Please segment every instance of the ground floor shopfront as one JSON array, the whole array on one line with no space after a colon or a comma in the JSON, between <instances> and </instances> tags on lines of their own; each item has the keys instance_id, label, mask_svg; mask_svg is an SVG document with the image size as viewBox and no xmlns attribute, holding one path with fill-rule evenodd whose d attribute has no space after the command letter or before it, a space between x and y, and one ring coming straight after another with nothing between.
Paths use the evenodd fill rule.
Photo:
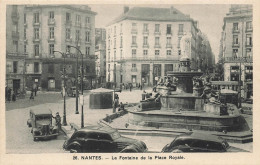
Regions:
<instances>
[{"instance_id":1,"label":"ground floor shopfront","mask_svg":"<svg viewBox=\"0 0 260 165\"><path fill-rule=\"evenodd\" d=\"M156 85L158 78L166 76L168 71L178 71L179 69L179 61L150 61L146 62L140 61L127 61L123 63L111 63L108 67L107 71L108 69L106 80L108 82L116 82L117 85L122 83L126 84L131 83L134 87L140 84L144 84L146 86L152 86Z\"/></svg>"}]
</instances>

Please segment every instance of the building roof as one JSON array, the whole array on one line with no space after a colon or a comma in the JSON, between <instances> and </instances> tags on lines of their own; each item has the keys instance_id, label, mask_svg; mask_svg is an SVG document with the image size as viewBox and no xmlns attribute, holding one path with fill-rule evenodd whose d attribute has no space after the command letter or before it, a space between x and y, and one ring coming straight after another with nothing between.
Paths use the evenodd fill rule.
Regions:
<instances>
[{"instance_id":1,"label":"building roof","mask_svg":"<svg viewBox=\"0 0 260 165\"><path fill-rule=\"evenodd\" d=\"M189 16L184 14L178 10L173 7L169 8L159 8L141 7L132 7L128 12L124 13L114 20L107 25L108 26L121 21L126 20L131 20L150 21L170 21L174 22L179 21L194 21Z\"/></svg>"}]
</instances>

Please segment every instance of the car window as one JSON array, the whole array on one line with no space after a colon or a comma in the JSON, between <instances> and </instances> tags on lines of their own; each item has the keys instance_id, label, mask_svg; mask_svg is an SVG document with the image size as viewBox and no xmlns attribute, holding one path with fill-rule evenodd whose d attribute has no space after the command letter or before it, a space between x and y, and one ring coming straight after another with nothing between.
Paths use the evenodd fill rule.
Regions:
<instances>
[{"instance_id":1,"label":"car window","mask_svg":"<svg viewBox=\"0 0 260 165\"><path fill-rule=\"evenodd\" d=\"M110 140L111 142L112 139L110 135L109 134L101 133L100 133L98 137L99 140Z\"/></svg>"},{"instance_id":2,"label":"car window","mask_svg":"<svg viewBox=\"0 0 260 165\"><path fill-rule=\"evenodd\" d=\"M95 133L90 133L88 136L88 138L94 139L98 139L98 134L94 132Z\"/></svg>"},{"instance_id":3,"label":"car window","mask_svg":"<svg viewBox=\"0 0 260 165\"><path fill-rule=\"evenodd\" d=\"M192 139L176 139L171 145L171 147L179 146L182 145L191 146L191 145L193 141Z\"/></svg>"},{"instance_id":4,"label":"car window","mask_svg":"<svg viewBox=\"0 0 260 165\"><path fill-rule=\"evenodd\" d=\"M81 132L79 133L78 133L76 137L79 138L85 138L85 133Z\"/></svg>"},{"instance_id":5,"label":"car window","mask_svg":"<svg viewBox=\"0 0 260 165\"><path fill-rule=\"evenodd\" d=\"M203 149L207 148L207 142L202 140L194 140L192 144L191 143L192 147L197 148L205 148Z\"/></svg>"},{"instance_id":6,"label":"car window","mask_svg":"<svg viewBox=\"0 0 260 165\"><path fill-rule=\"evenodd\" d=\"M224 150L224 149L221 143L213 142L208 142L207 147L207 149L216 150L220 151Z\"/></svg>"},{"instance_id":7,"label":"car window","mask_svg":"<svg viewBox=\"0 0 260 165\"><path fill-rule=\"evenodd\" d=\"M48 120L52 119L48 116L38 116L37 115L36 120L45 120L50 119Z\"/></svg>"}]
</instances>

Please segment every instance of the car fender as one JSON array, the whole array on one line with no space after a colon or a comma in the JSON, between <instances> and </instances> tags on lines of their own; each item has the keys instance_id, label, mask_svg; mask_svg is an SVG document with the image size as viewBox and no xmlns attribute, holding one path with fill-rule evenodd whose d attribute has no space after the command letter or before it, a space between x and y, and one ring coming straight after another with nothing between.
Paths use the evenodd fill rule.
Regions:
<instances>
[{"instance_id":1,"label":"car fender","mask_svg":"<svg viewBox=\"0 0 260 165\"><path fill-rule=\"evenodd\" d=\"M32 119L28 119L27 122L28 127L32 127L31 120Z\"/></svg>"},{"instance_id":2,"label":"car fender","mask_svg":"<svg viewBox=\"0 0 260 165\"><path fill-rule=\"evenodd\" d=\"M128 153L126 152L131 153L137 153L138 151L138 150L135 145L130 145L126 147L120 152L124 152L123 153L125 152Z\"/></svg>"},{"instance_id":3,"label":"car fender","mask_svg":"<svg viewBox=\"0 0 260 165\"><path fill-rule=\"evenodd\" d=\"M68 150L72 148L73 147L77 146L81 147L81 144L79 142L75 141L71 143L66 147Z\"/></svg>"}]
</instances>

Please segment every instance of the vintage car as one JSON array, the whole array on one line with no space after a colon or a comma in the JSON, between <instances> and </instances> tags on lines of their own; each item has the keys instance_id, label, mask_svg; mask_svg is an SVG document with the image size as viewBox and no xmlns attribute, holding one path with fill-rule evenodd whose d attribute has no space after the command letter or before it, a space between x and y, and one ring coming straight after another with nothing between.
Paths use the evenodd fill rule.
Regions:
<instances>
[{"instance_id":1,"label":"vintage car","mask_svg":"<svg viewBox=\"0 0 260 165\"><path fill-rule=\"evenodd\" d=\"M200 133L190 132L189 133L185 133L178 136L169 144L166 145L161 151L166 153L169 152L175 153L186 152L247 152L247 151L237 148L229 146L229 144L223 138L213 135L204 133Z\"/></svg>"},{"instance_id":2,"label":"vintage car","mask_svg":"<svg viewBox=\"0 0 260 165\"><path fill-rule=\"evenodd\" d=\"M27 122L27 126L32 127L31 132L33 136L34 141L38 140L39 139L46 139L57 138L58 134L58 130L57 126L53 126L52 123L52 114L51 110L45 109L33 109L35 110L30 110L30 117Z\"/></svg>"},{"instance_id":3,"label":"vintage car","mask_svg":"<svg viewBox=\"0 0 260 165\"><path fill-rule=\"evenodd\" d=\"M67 91L67 95L71 97L76 97L76 87L70 87Z\"/></svg>"},{"instance_id":4,"label":"vintage car","mask_svg":"<svg viewBox=\"0 0 260 165\"><path fill-rule=\"evenodd\" d=\"M95 153L99 152L104 153L124 152L133 153L146 152L147 150L146 144L144 142L129 138L121 136L117 130L110 127L105 126L98 126L90 125L78 130L74 132L70 139L66 140L64 144L63 145L64 150L66 150L72 152L78 152L82 153L87 152Z\"/></svg>"}]
</instances>

